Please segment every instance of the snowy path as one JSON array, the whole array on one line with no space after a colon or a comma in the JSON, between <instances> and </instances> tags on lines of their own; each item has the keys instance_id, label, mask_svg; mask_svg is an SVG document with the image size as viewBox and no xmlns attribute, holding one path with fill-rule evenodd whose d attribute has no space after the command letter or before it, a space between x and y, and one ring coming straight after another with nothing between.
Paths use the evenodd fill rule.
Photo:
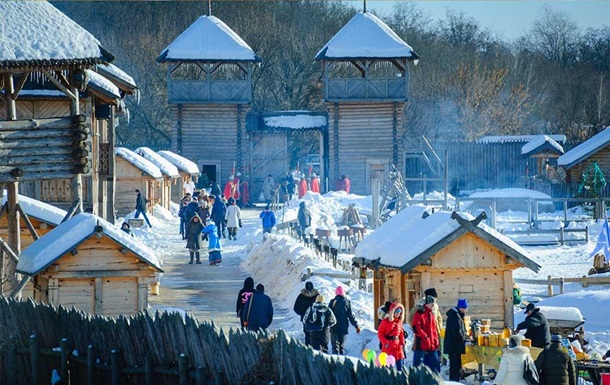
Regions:
<instances>
[{"instance_id":1,"label":"snowy path","mask_svg":"<svg viewBox=\"0 0 610 385\"><path fill-rule=\"evenodd\" d=\"M213 320L216 325L223 328L238 326L238 320L235 314L235 303L238 291L242 288L244 279L249 275L240 268L240 266L256 236L261 237L259 227L259 209L244 209L242 212L244 227L240 229L236 241L221 240L223 247L223 261L221 266L208 266L207 246L201 253L202 265L188 264L189 254L182 239L178 233L178 224L177 219L168 222L164 221L156 221L152 230L142 235L143 238L150 238L151 233L163 234L162 239L153 240L160 245L156 250L163 250L163 267L164 273L161 279L160 296L150 296L151 310L181 309L202 321ZM277 309L278 313L275 322L280 321L286 313Z\"/></svg>"}]
</instances>

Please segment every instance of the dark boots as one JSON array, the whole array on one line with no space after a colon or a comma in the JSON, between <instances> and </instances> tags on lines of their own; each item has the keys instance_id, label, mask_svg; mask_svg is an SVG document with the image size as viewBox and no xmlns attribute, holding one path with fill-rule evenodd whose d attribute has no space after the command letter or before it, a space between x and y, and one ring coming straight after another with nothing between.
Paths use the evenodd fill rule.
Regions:
<instances>
[{"instance_id":1,"label":"dark boots","mask_svg":"<svg viewBox=\"0 0 610 385\"><path fill-rule=\"evenodd\" d=\"M201 264L200 257L200 253L198 250L195 254L196 258L196 264Z\"/></svg>"},{"instance_id":2,"label":"dark boots","mask_svg":"<svg viewBox=\"0 0 610 385\"><path fill-rule=\"evenodd\" d=\"M194 252L190 252L190 260L189 264L193 264L194 260L194 254L195 254Z\"/></svg>"},{"instance_id":3,"label":"dark boots","mask_svg":"<svg viewBox=\"0 0 610 385\"><path fill-rule=\"evenodd\" d=\"M193 264L194 262L195 257L196 259L196 264L201 264L200 257L200 252L198 251L196 252L190 252L190 260L189 264Z\"/></svg>"}]
</instances>

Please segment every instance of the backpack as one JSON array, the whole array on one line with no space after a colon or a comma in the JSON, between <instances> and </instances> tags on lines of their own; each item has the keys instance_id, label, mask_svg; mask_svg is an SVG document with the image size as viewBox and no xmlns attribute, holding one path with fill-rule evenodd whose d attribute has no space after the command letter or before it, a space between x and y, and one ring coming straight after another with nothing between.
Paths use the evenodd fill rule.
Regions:
<instances>
[{"instance_id":1,"label":"backpack","mask_svg":"<svg viewBox=\"0 0 610 385\"><path fill-rule=\"evenodd\" d=\"M308 332L315 331L323 331L325 324L325 312L319 312L312 307L309 311L305 320L305 328Z\"/></svg>"},{"instance_id":2,"label":"backpack","mask_svg":"<svg viewBox=\"0 0 610 385\"><path fill-rule=\"evenodd\" d=\"M526 381L528 385L538 385L540 382L539 378L538 371L532 359L528 356L524 362L524 366L523 377L525 381Z\"/></svg>"}]
</instances>

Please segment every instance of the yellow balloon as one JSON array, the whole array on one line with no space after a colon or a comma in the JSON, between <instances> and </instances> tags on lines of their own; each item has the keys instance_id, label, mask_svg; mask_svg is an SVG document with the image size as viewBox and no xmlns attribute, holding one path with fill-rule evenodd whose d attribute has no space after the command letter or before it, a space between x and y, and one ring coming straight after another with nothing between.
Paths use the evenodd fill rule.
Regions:
<instances>
[{"instance_id":1,"label":"yellow balloon","mask_svg":"<svg viewBox=\"0 0 610 385\"><path fill-rule=\"evenodd\" d=\"M382 366L384 366L386 365L387 353L383 352L379 354L379 361Z\"/></svg>"},{"instance_id":2,"label":"yellow balloon","mask_svg":"<svg viewBox=\"0 0 610 385\"><path fill-rule=\"evenodd\" d=\"M371 350L367 349L364 349L362 353L363 358L366 360L368 359L368 352Z\"/></svg>"}]
</instances>

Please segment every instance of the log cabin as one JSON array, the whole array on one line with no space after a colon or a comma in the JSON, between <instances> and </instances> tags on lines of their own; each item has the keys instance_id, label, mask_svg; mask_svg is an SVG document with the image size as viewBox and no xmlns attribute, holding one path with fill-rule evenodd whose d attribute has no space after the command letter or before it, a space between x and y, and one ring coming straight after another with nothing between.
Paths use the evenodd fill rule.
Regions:
<instances>
[{"instance_id":1,"label":"log cabin","mask_svg":"<svg viewBox=\"0 0 610 385\"><path fill-rule=\"evenodd\" d=\"M406 123L404 111L408 97L409 74L407 63L419 59L413 49L376 16L368 12L359 12L320 49L314 59L322 63L324 79L324 102L328 115L328 154L321 154L323 158L329 158L329 185L331 189L342 175L347 175L351 181L352 192L358 194L371 194L371 178L383 181L393 165L404 174L404 152L403 139Z\"/></svg>"},{"instance_id":2,"label":"log cabin","mask_svg":"<svg viewBox=\"0 0 610 385\"><path fill-rule=\"evenodd\" d=\"M564 154L564 149L557 141L546 135L541 135L526 143L521 149L520 158L525 159L531 158L536 160L536 170L532 170L536 179L549 182L555 184L560 182L560 177L556 170L557 159Z\"/></svg>"},{"instance_id":3,"label":"log cabin","mask_svg":"<svg viewBox=\"0 0 610 385\"><path fill-rule=\"evenodd\" d=\"M172 142L172 151L196 162L199 168L212 182L216 182L223 186L230 174L240 171L245 175L247 167L245 162L249 148L246 130L246 115L250 110L252 102L252 73L254 64L261 61L251 48L232 30L221 20L213 16L201 16L162 51L157 61L168 64L168 99L172 124L171 134Z\"/></svg>"},{"instance_id":4,"label":"log cabin","mask_svg":"<svg viewBox=\"0 0 610 385\"><path fill-rule=\"evenodd\" d=\"M172 184L176 185L177 180L181 177L177 167L157 153L147 147L140 147L135 150L135 152L159 168L163 176L162 180L158 183L157 190L155 195L159 198L159 205L167 210L170 210Z\"/></svg>"},{"instance_id":5,"label":"log cabin","mask_svg":"<svg viewBox=\"0 0 610 385\"><path fill-rule=\"evenodd\" d=\"M116 190L115 203L118 216L123 216L135 210L136 196L135 190L138 189L147 198L150 203L147 207L147 211L151 213L155 204L159 202L156 193L158 189L158 185L162 182L163 178L161 171L158 167L134 152L128 149L121 147L115 147L116 162L115 166L116 182Z\"/></svg>"},{"instance_id":6,"label":"log cabin","mask_svg":"<svg viewBox=\"0 0 610 385\"><path fill-rule=\"evenodd\" d=\"M147 309L149 286L158 281L158 275L162 272L159 261L153 251L136 238L127 234L114 225L92 214L81 213L74 216L42 237L21 253L17 269L19 273L32 277L34 284L34 292L33 299L38 302L78 309L93 314L115 317L120 315L129 316Z\"/></svg>"},{"instance_id":7,"label":"log cabin","mask_svg":"<svg viewBox=\"0 0 610 385\"><path fill-rule=\"evenodd\" d=\"M434 287L438 294L438 303L442 316L457 303L458 298L466 298L470 304L469 313L472 319L491 319L493 328L501 329L506 325L513 329L513 271L524 266L538 273L540 266L530 259L527 252L513 241L481 222L485 218L484 213L474 219L466 213L437 212L430 215L423 206L411 206L401 211L358 244L353 262L362 267L374 269L374 292L375 310L387 301L397 301L405 305L405 309L412 309L428 287Z\"/></svg>"},{"instance_id":8,"label":"log cabin","mask_svg":"<svg viewBox=\"0 0 610 385\"><path fill-rule=\"evenodd\" d=\"M175 202L179 202L184 197L183 184L189 180L189 178L195 183L197 183L200 172L197 164L182 156L170 151L162 150L156 153L174 165L178 170L180 178L177 182L177 187L172 190L171 199ZM201 186L206 188L209 186Z\"/></svg>"}]
</instances>

